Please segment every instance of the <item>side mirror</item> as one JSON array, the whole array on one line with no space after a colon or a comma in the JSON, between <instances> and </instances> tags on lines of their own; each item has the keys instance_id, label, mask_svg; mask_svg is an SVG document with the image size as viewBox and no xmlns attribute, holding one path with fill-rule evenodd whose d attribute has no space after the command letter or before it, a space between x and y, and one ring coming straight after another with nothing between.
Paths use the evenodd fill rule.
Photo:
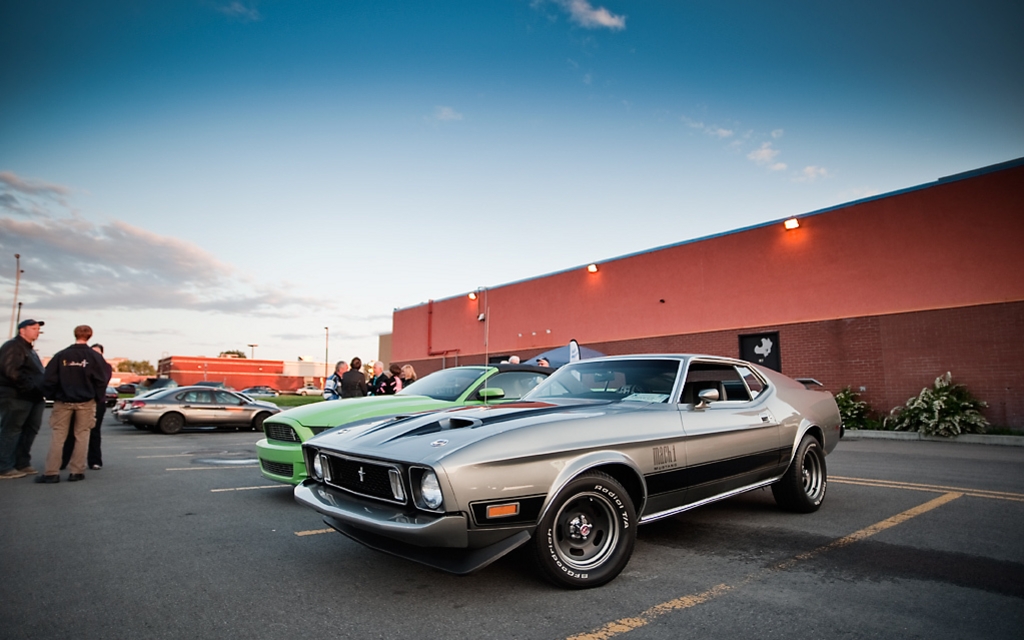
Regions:
<instances>
[{"instance_id":1,"label":"side mirror","mask_svg":"<svg viewBox=\"0 0 1024 640\"><path fill-rule=\"evenodd\" d=\"M699 401L695 405L695 409L703 409L707 407L710 402L717 401L721 398L718 389L712 388L701 390L698 394Z\"/></svg>"},{"instance_id":2,"label":"side mirror","mask_svg":"<svg viewBox=\"0 0 1024 640\"><path fill-rule=\"evenodd\" d=\"M505 393L502 388L489 387L480 389L477 394L479 398L485 402L490 401L504 399Z\"/></svg>"}]
</instances>

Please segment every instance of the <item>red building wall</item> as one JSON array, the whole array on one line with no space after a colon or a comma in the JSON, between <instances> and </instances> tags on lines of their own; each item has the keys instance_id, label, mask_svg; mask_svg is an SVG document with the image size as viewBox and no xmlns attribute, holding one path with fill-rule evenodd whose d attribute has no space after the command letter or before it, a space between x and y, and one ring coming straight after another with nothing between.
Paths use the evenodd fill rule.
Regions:
<instances>
[{"instance_id":1,"label":"red building wall","mask_svg":"<svg viewBox=\"0 0 1024 640\"><path fill-rule=\"evenodd\" d=\"M779 329L784 373L819 378L834 391L846 385L866 387L865 399L881 410L900 404L947 370L992 404L988 416L995 422L1024 428L1019 379L1012 374L1024 357L1020 302L1024 300L1024 159L891 194L802 216L800 228L789 232L778 222L602 262L596 275L579 268L487 290L475 302L462 295L394 312L391 359L414 364L421 375L445 364L483 362L486 354L515 353L526 357L573 340L607 353L685 351L738 355L738 334ZM476 319L487 311L487 322Z\"/></svg>"},{"instance_id":2,"label":"red building wall","mask_svg":"<svg viewBox=\"0 0 1024 640\"><path fill-rule=\"evenodd\" d=\"M293 390L303 386L305 380L301 377L284 375L284 362L276 360L259 360L236 358L219 358L172 356L160 360L158 364L158 374L172 379L182 386L193 384L202 381L223 382L229 386L239 390L253 386L266 385L279 390Z\"/></svg>"}]
</instances>

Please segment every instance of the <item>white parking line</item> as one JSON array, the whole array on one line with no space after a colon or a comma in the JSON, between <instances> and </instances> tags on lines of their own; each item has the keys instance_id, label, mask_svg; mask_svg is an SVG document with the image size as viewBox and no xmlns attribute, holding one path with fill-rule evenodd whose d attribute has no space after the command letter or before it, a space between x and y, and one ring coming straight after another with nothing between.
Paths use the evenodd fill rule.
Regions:
<instances>
[{"instance_id":1,"label":"white parking line","mask_svg":"<svg viewBox=\"0 0 1024 640\"><path fill-rule=\"evenodd\" d=\"M221 492L242 491L264 489L292 488L289 485L279 484L273 485L254 486L233 488L211 489L211 492Z\"/></svg>"},{"instance_id":2,"label":"white parking line","mask_svg":"<svg viewBox=\"0 0 1024 640\"><path fill-rule=\"evenodd\" d=\"M248 469L259 468L259 465L226 465L224 466L200 466L180 468L168 468L164 471L183 471L204 470L227 469Z\"/></svg>"}]
</instances>

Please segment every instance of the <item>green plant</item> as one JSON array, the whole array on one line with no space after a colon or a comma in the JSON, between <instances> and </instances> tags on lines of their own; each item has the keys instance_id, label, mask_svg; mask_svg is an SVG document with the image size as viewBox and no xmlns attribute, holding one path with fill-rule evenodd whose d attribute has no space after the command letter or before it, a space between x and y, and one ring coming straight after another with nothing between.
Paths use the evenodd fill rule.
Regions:
<instances>
[{"instance_id":1,"label":"green plant","mask_svg":"<svg viewBox=\"0 0 1024 640\"><path fill-rule=\"evenodd\" d=\"M950 437L965 433L984 433L989 424L979 410L987 406L985 402L978 400L962 385L952 383L951 372L936 378L933 388L925 388L915 397L910 398L904 406L894 408L885 419L885 428L904 431L917 431L926 435Z\"/></svg>"},{"instance_id":2,"label":"green plant","mask_svg":"<svg viewBox=\"0 0 1024 640\"><path fill-rule=\"evenodd\" d=\"M843 426L847 429L878 429L880 425L879 421L872 416L873 412L869 404L859 399L860 393L852 391L851 387L847 386L835 394L835 400L838 406Z\"/></svg>"}]
</instances>

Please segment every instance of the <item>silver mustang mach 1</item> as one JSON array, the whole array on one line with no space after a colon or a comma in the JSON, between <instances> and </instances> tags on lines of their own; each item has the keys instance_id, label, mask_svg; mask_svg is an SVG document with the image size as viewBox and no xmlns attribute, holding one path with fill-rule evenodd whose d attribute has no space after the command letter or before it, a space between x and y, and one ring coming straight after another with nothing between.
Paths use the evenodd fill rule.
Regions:
<instances>
[{"instance_id":1,"label":"silver mustang mach 1","mask_svg":"<svg viewBox=\"0 0 1024 640\"><path fill-rule=\"evenodd\" d=\"M744 361L702 355L640 355L585 360L562 367L516 403L374 419L327 431L302 446L311 477L295 488L296 500L322 513L327 524L364 545L458 574L474 572L522 545L530 543L543 573L561 587L585 588L603 585L621 573L634 549L636 526L767 485L782 508L803 513L816 511L825 497L827 481L825 456L835 448L840 436L840 415L831 393L812 390L781 374Z\"/></svg>"}]
</instances>

